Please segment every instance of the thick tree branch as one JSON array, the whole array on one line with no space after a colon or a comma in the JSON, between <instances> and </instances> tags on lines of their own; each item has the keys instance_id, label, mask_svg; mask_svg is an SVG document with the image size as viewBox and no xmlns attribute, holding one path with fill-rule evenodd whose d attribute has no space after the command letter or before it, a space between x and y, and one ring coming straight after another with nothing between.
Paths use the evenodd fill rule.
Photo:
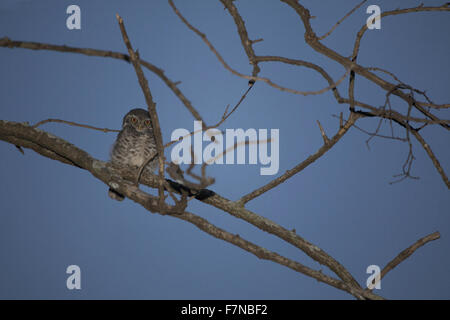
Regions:
<instances>
[{"instance_id":1,"label":"thick tree branch","mask_svg":"<svg viewBox=\"0 0 450 320\"><path fill-rule=\"evenodd\" d=\"M305 240L291 231L285 229L268 219L249 211L233 202L218 195L215 195L203 201L231 214L283 239L301 249L315 260L327 266L339 275L343 281L334 279L319 272L308 268L296 262L278 255L228 233L209 224L204 219L182 211L176 206L167 206L166 213L193 223L198 227L212 235L230 242L241 247L245 247L250 252L262 258L274 261L297 271L350 293L358 298L380 299L381 297L365 292L344 268L336 261L321 249ZM142 191L132 182L136 173L136 168L117 168L107 163L92 158L89 154L66 141L51 134L24 124L0 120L0 139L21 146L32 149L44 156L85 169L107 185L112 186L119 192L134 201L142 205L149 211L161 213L157 197L152 196ZM155 188L159 187L159 177L144 172L142 179L143 184Z\"/></svg>"},{"instance_id":2,"label":"thick tree branch","mask_svg":"<svg viewBox=\"0 0 450 320\"><path fill-rule=\"evenodd\" d=\"M187 221L193 224L203 231L211 235L216 238L226 241L244 250L253 254L260 259L268 260L285 266L293 270L313 278L321 282L325 283L338 289L346 291L359 299L373 299L378 300L383 298L377 295L369 295L361 289L352 287L342 281L323 274L321 271L317 271L307 267L297 262L282 256L276 253L254 244L238 235L234 235L213 225L203 218L188 212L185 212L178 215L170 215L173 217Z\"/></svg>"},{"instance_id":3,"label":"thick tree branch","mask_svg":"<svg viewBox=\"0 0 450 320\"><path fill-rule=\"evenodd\" d=\"M12 136L49 150L55 155L56 160L68 159L63 163L69 163L87 170L108 185L114 184L115 189L131 199L136 196L138 188L134 183L128 183L126 188L121 187L127 181L135 181L136 171L129 168L120 169L120 177L110 170L109 165L94 159L84 151L67 142L44 131L19 123L0 120L0 139L9 141ZM216 194L202 201L249 223L262 230L272 234L299 248L314 260L328 267L340 277L345 283L354 288L361 288L348 271L337 261L320 248L304 239L292 231L286 229L271 220L256 214L238 204ZM150 187L159 188L159 177L143 172L141 183ZM159 212L158 199L154 196L146 208L153 212ZM180 213L179 208L168 206L167 213ZM19 140L15 140L14 144L21 145ZM45 156L48 151L38 152Z\"/></svg>"},{"instance_id":4,"label":"thick tree branch","mask_svg":"<svg viewBox=\"0 0 450 320\"><path fill-rule=\"evenodd\" d=\"M155 130L157 148L159 156L159 176L143 172L141 183L159 190L158 198L139 189L135 181L137 168L117 168L112 165L93 158L87 153L66 141L36 127L47 122L59 122L107 132L118 130L103 129L63 120L53 119L44 120L33 126L23 123L18 123L0 120L0 139L13 144L21 150L21 147L29 148L46 157L87 170L95 177L151 212L168 215L188 222L214 237L228 242L262 259L269 260L351 294L358 299L381 299L369 290L364 290L347 270L335 259L323 250L300 236L293 230L289 230L268 219L244 208L246 203L272 189L300 172L321 157L339 141L360 117L377 117L381 120L386 119L405 128L410 150L405 166L409 165L407 175L412 161L412 146L409 135L413 135L426 151L448 188L450 183L438 160L419 132L425 125L438 124L449 130L450 120L441 120L427 108L441 109L448 108L448 105L436 105L427 97L425 93L404 84L393 74L380 68L366 68L356 63L361 40L367 28L363 26L356 38L352 57L344 57L319 42L332 33L335 28L367 0L362 2L334 25L330 31L320 38L314 33L310 23L311 16L308 10L296 0L281 0L297 12L305 28L305 40L313 49L339 63L345 68L346 72L336 83L325 70L317 65L306 61L275 56L257 56L252 46L256 41L250 40L244 21L232 0L220 0L233 18L245 52L253 69L251 76L243 74L230 67L204 34L190 24L181 14L172 1L168 0L171 7L184 24L201 38L215 55L221 64L234 75L250 80L251 85L256 81L262 81L279 90L303 95L320 94L332 89L334 97L338 103L350 105L350 117L344 124L342 114L340 120L340 130L329 140L319 121L318 124L325 143L315 153L293 168L267 184L243 196L239 201L232 201L217 194L199 200L223 211L281 239L301 250L314 260L327 267L336 274L339 279L329 276L295 261L268 250L229 232L217 227L198 215L185 211L187 205L186 194L182 194L182 200L178 202L171 189L167 189L175 202L174 206L165 203L164 190L168 186L164 179L164 149L159 121L151 92L141 66L145 67L156 74L164 81L196 119L202 121L204 129L217 127L205 125L198 113L173 82L164 75L164 71L145 61L140 59L138 52L134 51L124 26L122 18L117 17L124 42L128 50L129 55L114 52L83 48L76 48L32 42L12 41L5 37L0 40L0 46L4 47L79 53L92 56L110 57L132 63L146 100ZM258 63L271 61L310 68L318 73L328 82L328 87L317 91L300 91L280 86L268 78L258 77L260 70ZM356 75L362 76L387 91L386 102L389 106L389 111L385 106L377 108L355 99L354 87ZM437 232L421 239L403 251L382 270L381 278L394 268L427 242L437 239L441 236ZM448 3L438 7L418 7L385 12L380 16L426 11L450 11ZM389 100L391 94L398 96L408 104L408 110L406 116L392 109ZM348 98L341 97L337 87L350 73ZM225 112L217 126L221 124L235 111L250 89L250 87L230 113ZM398 84L392 84L371 71L380 71L391 76ZM412 107L421 112L426 118L411 117ZM423 123L423 127L415 128L410 126L410 122ZM426 101L417 101L414 97L414 93L420 94ZM379 136L378 129L372 136ZM355 110L356 105L364 110ZM401 90L410 90L410 94L404 92Z\"/></svg>"}]
</instances>

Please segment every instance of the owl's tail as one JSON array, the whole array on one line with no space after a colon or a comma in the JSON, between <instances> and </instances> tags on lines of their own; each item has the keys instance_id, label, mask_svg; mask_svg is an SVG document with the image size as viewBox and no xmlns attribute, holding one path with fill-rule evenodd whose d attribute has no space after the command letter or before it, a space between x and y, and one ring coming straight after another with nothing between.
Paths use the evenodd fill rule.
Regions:
<instances>
[{"instance_id":1,"label":"owl's tail","mask_svg":"<svg viewBox=\"0 0 450 320\"><path fill-rule=\"evenodd\" d=\"M169 179L165 179L169 184L177 193L181 194L185 193L188 197L194 197L199 200L204 200L214 195L215 193L214 191L207 189L203 189L195 190L177 182L173 181Z\"/></svg>"},{"instance_id":2,"label":"owl's tail","mask_svg":"<svg viewBox=\"0 0 450 320\"><path fill-rule=\"evenodd\" d=\"M215 193L214 191L207 189L194 190L184 185L166 178L166 180L172 189L177 193L181 194L185 194L189 197L194 197L199 200L204 200L214 195ZM121 194L114 190L115 189L110 188L108 192L109 197L115 200L119 201L123 201L125 197Z\"/></svg>"}]
</instances>

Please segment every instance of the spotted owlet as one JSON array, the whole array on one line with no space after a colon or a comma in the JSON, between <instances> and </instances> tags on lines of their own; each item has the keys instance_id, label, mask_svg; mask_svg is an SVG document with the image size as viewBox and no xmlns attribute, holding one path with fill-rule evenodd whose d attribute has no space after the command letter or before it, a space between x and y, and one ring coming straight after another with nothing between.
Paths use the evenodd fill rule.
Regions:
<instances>
[{"instance_id":1,"label":"spotted owlet","mask_svg":"<svg viewBox=\"0 0 450 320\"><path fill-rule=\"evenodd\" d=\"M147 110L141 109L133 109L124 116L122 124L122 129L119 133L111 151L111 161L113 165L121 167L128 166L139 168L146 162L150 160L144 169L148 172L153 173L158 166L158 161L155 135L150 115ZM166 179L172 190L178 193L182 193L188 196L203 200L214 195L213 191L206 189L188 187L181 181L177 182ZM124 200L124 196L111 188L108 193L111 198L120 201Z\"/></svg>"},{"instance_id":2,"label":"spotted owlet","mask_svg":"<svg viewBox=\"0 0 450 320\"><path fill-rule=\"evenodd\" d=\"M148 111L143 109L133 109L124 116L122 124L122 128L118 135L111 152L111 161L114 165L121 166L129 166L140 167L153 156L153 158L144 169L153 173L158 165L158 160L156 146L156 142L154 134L152 122ZM122 195L110 188L108 193L111 198L121 201L125 198Z\"/></svg>"}]
</instances>

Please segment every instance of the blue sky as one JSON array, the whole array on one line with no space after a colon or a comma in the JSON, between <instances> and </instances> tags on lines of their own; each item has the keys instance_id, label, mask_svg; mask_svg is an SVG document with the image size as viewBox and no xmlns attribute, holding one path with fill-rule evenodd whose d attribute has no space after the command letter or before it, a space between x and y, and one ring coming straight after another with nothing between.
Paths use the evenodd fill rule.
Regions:
<instances>
[{"instance_id":1,"label":"blue sky","mask_svg":"<svg viewBox=\"0 0 450 320\"><path fill-rule=\"evenodd\" d=\"M149 213L128 199L119 204L107 197L107 187L88 173L43 157L27 149L24 157L10 144L0 142L0 218L0 298L67 299L347 299L351 296L272 262L260 260L245 251L210 236L183 221ZM361 284L366 284L366 267L373 264L382 267L401 251L423 236L439 230L442 238L428 244L386 276L378 293L388 298L424 299L449 299L450 239L449 192L423 149L414 141L415 162L412 173L421 178L390 185L393 175L399 173L408 151L407 144L392 140L372 139L369 150L366 145L367 136L353 128L332 150L308 168L275 189L248 203L249 209L290 229L322 248L343 264ZM217 122L228 104L233 106L247 88L247 82L225 70L205 44L178 19L166 1L15 1L0 2L0 36L13 39L126 52L115 16L118 12L124 19L130 39L142 58L163 69L170 79L181 82L179 87L209 124ZM131 65L118 60L47 51L0 48L0 93L2 97L0 119L33 123L49 118L58 118L108 128L120 128L122 116L133 108L147 106ZM390 70L406 83L424 91L437 103L449 103L450 45L447 40L450 23L447 13L429 12L384 18L381 30L368 31L363 40L358 61L363 66L375 66ZM347 113L348 106L337 104L330 92L317 96L300 96L282 92L258 82L241 106L221 128L280 129L280 174L296 165L319 148L323 142L316 121L320 121L330 137L338 130L339 121L332 114ZM235 2L245 21L251 39L265 38L254 46L257 55L278 55L310 61L323 66L336 81L346 70L329 59L319 55L304 43L302 22L288 6L278 1L259 1L240 0ZM229 64L243 73L250 74L251 70L232 19L219 1L194 0L174 2L188 20L206 34ZM225 213L197 201L191 201L188 210L204 217L218 226L315 269L321 267L295 248ZM260 165L214 165L207 172L217 180L211 189L234 201L275 177L259 175ZM193 118L178 99L157 76L145 70L157 107L165 143L176 128L193 129ZM71 142L99 159L106 160L116 135L58 124L46 124L42 128ZM261 75L289 87L306 91L324 88L328 84L313 71L274 63L262 64ZM305 0L301 3L310 9L316 34L323 34L360 1ZM356 34L367 19L366 4L346 20L323 43L345 56L350 56ZM435 126L421 131L448 174L450 155L448 132ZM356 98L376 106L384 104L385 92L364 79L356 77ZM66 289L66 267L73 264L79 265L82 273L82 290ZM440 5L443 1L369 1L385 10L417 5ZM65 9L73 3L81 7L81 30L67 30ZM376 129L377 119L361 119L358 125L368 130ZM398 110L407 110L399 100L393 99ZM347 80L338 89L346 96ZM448 119L449 112L442 111L438 114Z\"/></svg>"}]
</instances>

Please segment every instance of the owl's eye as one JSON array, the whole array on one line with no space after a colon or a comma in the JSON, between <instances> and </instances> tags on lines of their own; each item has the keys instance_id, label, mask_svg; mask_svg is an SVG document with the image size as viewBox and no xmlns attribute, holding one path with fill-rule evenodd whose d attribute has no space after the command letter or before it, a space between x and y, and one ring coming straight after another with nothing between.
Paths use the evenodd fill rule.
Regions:
<instances>
[{"instance_id":1,"label":"owl's eye","mask_svg":"<svg viewBox=\"0 0 450 320\"><path fill-rule=\"evenodd\" d=\"M151 124L151 120L148 119L144 121L144 123L146 126L150 126Z\"/></svg>"},{"instance_id":2,"label":"owl's eye","mask_svg":"<svg viewBox=\"0 0 450 320\"><path fill-rule=\"evenodd\" d=\"M131 117L131 121L132 123L136 123L137 121L138 120L134 117Z\"/></svg>"}]
</instances>

